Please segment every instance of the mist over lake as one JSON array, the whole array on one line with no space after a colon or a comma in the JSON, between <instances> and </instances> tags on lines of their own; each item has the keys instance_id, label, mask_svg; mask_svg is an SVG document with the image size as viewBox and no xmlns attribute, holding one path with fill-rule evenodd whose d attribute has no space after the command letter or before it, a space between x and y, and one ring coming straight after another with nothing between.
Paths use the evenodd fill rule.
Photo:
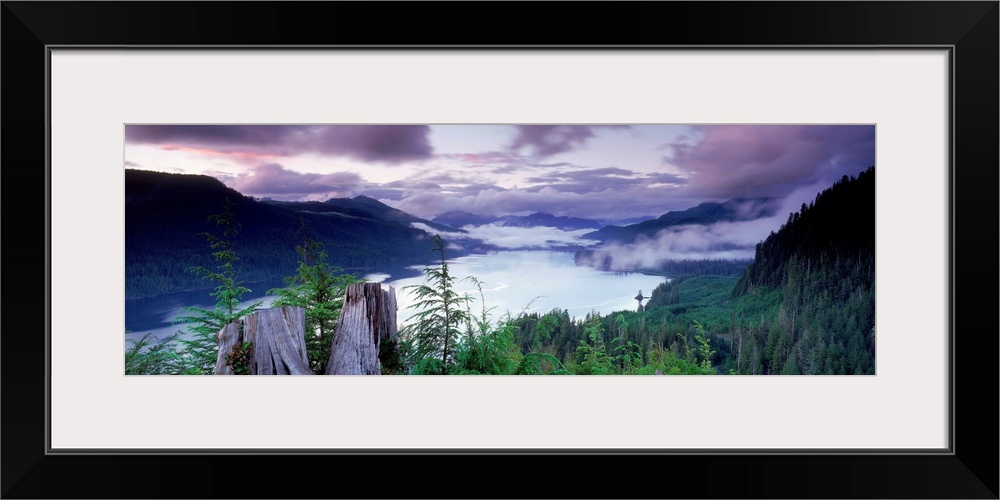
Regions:
<instances>
[{"instance_id":1,"label":"mist over lake","mask_svg":"<svg viewBox=\"0 0 1000 500\"><path fill-rule=\"evenodd\" d=\"M582 317L593 311L606 314L619 310L636 310L637 303L634 298L640 289L647 298L654 287L665 281L665 277L633 273L613 273L576 265L571 252L541 251L501 251L488 254L463 256L449 261L449 271L456 280L456 292L471 294L477 299L472 311L478 314L483 305L475 284L463 279L471 275L481 281L487 308L493 308L493 320L507 311L514 315L522 311L545 313L557 308L567 310L571 317ZM379 275L369 275L373 281L380 279L396 288L399 308L398 319L402 325L416 311L408 308L413 302L412 295L402 287L423 284L423 276L401 279Z\"/></svg>"},{"instance_id":2,"label":"mist over lake","mask_svg":"<svg viewBox=\"0 0 1000 500\"><path fill-rule=\"evenodd\" d=\"M459 294L468 293L474 297L473 312L479 314L483 305L474 282L464 280L470 275L482 282L487 308L491 308L494 322L507 311L516 316L520 311L545 313L557 308L567 310L571 317L582 317L593 311L605 314L620 310L635 310L637 303L634 298L640 289L647 298L654 288L667 278L637 273L614 273L575 265L572 252L515 250L469 255L448 260L450 273L456 278L456 290ZM214 300L207 289L126 301L125 313L126 339L137 339L149 332L160 338L185 329L184 324L172 324L173 319L186 307L213 308ZM374 282L382 282L395 287L399 309L397 315L399 324L403 325L416 311L408 308L414 301L406 286L423 284L422 265L358 275ZM284 286L284 282L279 279L248 284L253 292L244 296L243 306L259 300L263 301L266 308L274 297L265 295L268 289Z\"/></svg>"}]
</instances>

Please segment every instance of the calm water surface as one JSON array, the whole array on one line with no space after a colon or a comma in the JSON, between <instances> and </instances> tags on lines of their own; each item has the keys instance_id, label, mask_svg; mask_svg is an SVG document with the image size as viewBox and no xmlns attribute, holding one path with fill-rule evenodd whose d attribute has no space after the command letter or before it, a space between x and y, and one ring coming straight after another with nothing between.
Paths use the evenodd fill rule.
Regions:
<instances>
[{"instance_id":1,"label":"calm water surface","mask_svg":"<svg viewBox=\"0 0 1000 500\"><path fill-rule=\"evenodd\" d=\"M449 259L449 271L456 279L456 292L467 292L477 298L472 310L478 314L482 306L478 291L472 282L463 279L472 275L483 283L483 294L495 320L506 311L514 315L522 311L544 313L556 309L566 309L571 317L582 317L593 310L605 315L618 310L635 310L637 303L634 298L640 290L646 297L666 278L638 273L611 273L575 265L572 252L540 251L504 251L487 254L473 255ZM126 301L125 307L126 339L137 339L149 331L161 338L182 329L183 325L172 324L173 319L186 307L212 308L214 301L207 290L169 294L149 298ZM417 311L408 308L414 301L410 290L404 287L423 284L422 265L362 275L370 281L383 282L395 287L399 309L398 320L402 326ZM268 289L285 286L281 279L267 282L247 284L254 292L245 296L244 305L263 299L265 308L274 297L265 295Z\"/></svg>"}]
</instances>

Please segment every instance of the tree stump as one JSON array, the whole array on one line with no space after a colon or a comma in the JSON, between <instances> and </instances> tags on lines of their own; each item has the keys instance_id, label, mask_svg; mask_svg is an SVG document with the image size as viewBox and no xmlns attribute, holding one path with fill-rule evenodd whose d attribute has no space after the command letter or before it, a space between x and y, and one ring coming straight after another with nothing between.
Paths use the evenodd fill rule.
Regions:
<instances>
[{"instance_id":1,"label":"tree stump","mask_svg":"<svg viewBox=\"0 0 1000 500\"><path fill-rule=\"evenodd\" d=\"M226 364L226 358L234 345L238 344L239 330L243 329L243 341L253 344L253 356L249 369L251 375L312 375L307 358L304 335L305 331L305 310L300 307L285 306L285 307L258 310L223 328L217 335L219 346L219 352L214 373L218 375L233 375L233 369Z\"/></svg>"},{"instance_id":2,"label":"tree stump","mask_svg":"<svg viewBox=\"0 0 1000 500\"><path fill-rule=\"evenodd\" d=\"M234 375L233 368L226 364L226 358L238 341L239 327L239 322L234 322L227 325L217 333L216 337L219 348L218 350L217 361L214 371L214 375Z\"/></svg>"},{"instance_id":3,"label":"tree stump","mask_svg":"<svg viewBox=\"0 0 1000 500\"><path fill-rule=\"evenodd\" d=\"M380 283L355 283L347 287L340 317L336 327L331 346L331 355L327 365L326 375L376 375L381 374L379 359L380 343L396 333L396 315L397 307L394 287L386 286L387 290L383 290Z\"/></svg>"}]
</instances>

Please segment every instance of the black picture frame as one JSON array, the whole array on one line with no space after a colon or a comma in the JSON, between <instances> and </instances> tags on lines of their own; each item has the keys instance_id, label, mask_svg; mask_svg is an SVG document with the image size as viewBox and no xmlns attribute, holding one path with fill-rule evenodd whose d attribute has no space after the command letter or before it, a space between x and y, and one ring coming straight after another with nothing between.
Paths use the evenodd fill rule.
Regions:
<instances>
[{"instance_id":1,"label":"black picture frame","mask_svg":"<svg viewBox=\"0 0 1000 500\"><path fill-rule=\"evenodd\" d=\"M998 498L997 392L998 300L998 133L999 2L678 2L554 3L544 10L534 3L115 2L6 2L2 3L2 151L5 240L1 251L8 266L29 270L29 278L9 277L2 324L2 497L7 498L155 498L454 497L925 498ZM952 78L952 316L952 445L949 453L923 454L719 454L487 454L351 455L157 454L50 455L46 435L48 409L46 332L49 237L47 181L47 47L155 46L159 47L342 46L415 46L646 47L842 47L863 49L883 47L950 47ZM355 481L359 471L379 470L386 479L370 485ZM311 472L318 467L330 471L328 477Z\"/></svg>"}]
</instances>

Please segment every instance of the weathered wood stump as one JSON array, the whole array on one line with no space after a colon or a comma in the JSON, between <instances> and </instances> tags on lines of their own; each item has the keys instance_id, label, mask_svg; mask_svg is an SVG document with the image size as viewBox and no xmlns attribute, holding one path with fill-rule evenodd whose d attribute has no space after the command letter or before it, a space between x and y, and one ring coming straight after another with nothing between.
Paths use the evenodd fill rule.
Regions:
<instances>
[{"instance_id":1,"label":"weathered wood stump","mask_svg":"<svg viewBox=\"0 0 1000 500\"><path fill-rule=\"evenodd\" d=\"M253 343L253 358L249 368L251 375L311 375L305 347L305 312L303 308L286 306L284 307L258 310L223 328L216 336L220 347L214 374L219 375L233 375L233 369L226 364L226 358L235 344L239 343L239 333L241 326L243 331L243 341Z\"/></svg>"},{"instance_id":2,"label":"weathered wood stump","mask_svg":"<svg viewBox=\"0 0 1000 500\"><path fill-rule=\"evenodd\" d=\"M336 327L331 346L331 355L327 365L326 375L360 375L381 374L379 359L380 343L396 333L396 315L397 307L394 287L386 286L384 291L380 283L359 283L349 285L346 290L340 318Z\"/></svg>"}]
</instances>

